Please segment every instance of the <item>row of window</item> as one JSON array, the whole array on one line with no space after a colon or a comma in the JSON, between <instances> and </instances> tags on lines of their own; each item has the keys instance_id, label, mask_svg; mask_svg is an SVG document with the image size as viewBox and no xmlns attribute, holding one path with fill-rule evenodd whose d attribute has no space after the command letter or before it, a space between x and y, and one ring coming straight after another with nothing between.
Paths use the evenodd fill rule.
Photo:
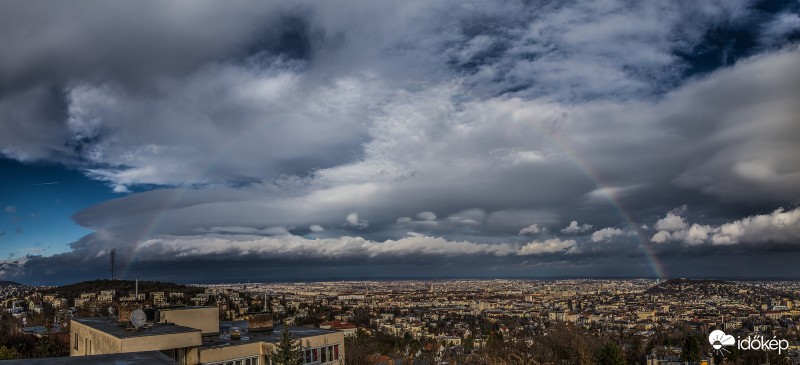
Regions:
<instances>
[{"instance_id":1,"label":"row of window","mask_svg":"<svg viewBox=\"0 0 800 365\"><path fill-rule=\"evenodd\" d=\"M327 346L319 348L307 349L304 350L305 362L306 364L319 363L324 363L339 360L339 345L337 344L335 345Z\"/></svg>"},{"instance_id":2,"label":"row of window","mask_svg":"<svg viewBox=\"0 0 800 365\"><path fill-rule=\"evenodd\" d=\"M250 357L233 360L229 360L221 362L210 363L206 365L259 365L259 356L254 356Z\"/></svg>"}]
</instances>

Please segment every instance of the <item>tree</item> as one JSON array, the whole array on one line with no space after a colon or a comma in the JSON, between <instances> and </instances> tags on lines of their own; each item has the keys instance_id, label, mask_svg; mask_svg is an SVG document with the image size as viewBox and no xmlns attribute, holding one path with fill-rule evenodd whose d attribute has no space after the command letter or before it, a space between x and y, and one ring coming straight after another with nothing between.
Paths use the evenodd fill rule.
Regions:
<instances>
[{"instance_id":1,"label":"tree","mask_svg":"<svg viewBox=\"0 0 800 365\"><path fill-rule=\"evenodd\" d=\"M13 347L9 348L5 346L0 346L0 360L9 360L18 359L21 357L19 352L14 348Z\"/></svg>"},{"instance_id":2,"label":"tree","mask_svg":"<svg viewBox=\"0 0 800 365\"><path fill-rule=\"evenodd\" d=\"M41 338L36 344L34 348L34 356L38 358L43 358L56 357L63 356L65 350L57 342L53 337L49 332Z\"/></svg>"},{"instance_id":3,"label":"tree","mask_svg":"<svg viewBox=\"0 0 800 365\"><path fill-rule=\"evenodd\" d=\"M596 363L600 365L626 365L626 360L622 350L617 345L612 343L608 343L601 348L598 352L596 356Z\"/></svg>"},{"instance_id":4,"label":"tree","mask_svg":"<svg viewBox=\"0 0 800 365\"><path fill-rule=\"evenodd\" d=\"M271 360L274 365L300 365L304 363L303 356L299 341L293 340L289 331L288 326L284 323L280 341L275 348L271 356Z\"/></svg>"},{"instance_id":5,"label":"tree","mask_svg":"<svg viewBox=\"0 0 800 365\"><path fill-rule=\"evenodd\" d=\"M474 348L474 336L470 333L463 341L463 346L464 350L467 354L471 353Z\"/></svg>"},{"instance_id":6,"label":"tree","mask_svg":"<svg viewBox=\"0 0 800 365\"><path fill-rule=\"evenodd\" d=\"M698 339L694 336L687 336L683 344L682 350L680 356L680 361L701 361L701 352L700 345Z\"/></svg>"}]
</instances>

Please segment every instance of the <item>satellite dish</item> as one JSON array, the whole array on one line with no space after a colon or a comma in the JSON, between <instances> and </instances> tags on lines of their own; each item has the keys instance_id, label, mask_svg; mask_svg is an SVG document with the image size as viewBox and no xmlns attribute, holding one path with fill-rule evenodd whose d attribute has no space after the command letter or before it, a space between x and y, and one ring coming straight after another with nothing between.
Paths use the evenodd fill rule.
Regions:
<instances>
[{"instance_id":1,"label":"satellite dish","mask_svg":"<svg viewBox=\"0 0 800 365\"><path fill-rule=\"evenodd\" d=\"M131 312L131 323L137 328L142 327L145 323L146 325L146 315L142 310L138 309Z\"/></svg>"},{"instance_id":2,"label":"satellite dish","mask_svg":"<svg viewBox=\"0 0 800 365\"><path fill-rule=\"evenodd\" d=\"M113 307L109 307L108 310L109 315L113 316L115 311Z\"/></svg>"}]
</instances>

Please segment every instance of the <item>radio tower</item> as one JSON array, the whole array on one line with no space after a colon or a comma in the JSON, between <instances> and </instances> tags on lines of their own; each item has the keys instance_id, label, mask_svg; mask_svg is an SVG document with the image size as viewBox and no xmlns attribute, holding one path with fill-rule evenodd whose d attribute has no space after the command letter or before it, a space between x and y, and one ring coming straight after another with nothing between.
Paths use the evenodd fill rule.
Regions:
<instances>
[{"instance_id":1,"label":"radio tower","mask_svg":"<svg viewBox=\"0 0 800 365\"><path fill-rule=\"evenodd\" d=\"M114 275L115 257L116 249L112 249L110 253L111 272L111 280L114 280Z\"/></svg>"}]
</instances>

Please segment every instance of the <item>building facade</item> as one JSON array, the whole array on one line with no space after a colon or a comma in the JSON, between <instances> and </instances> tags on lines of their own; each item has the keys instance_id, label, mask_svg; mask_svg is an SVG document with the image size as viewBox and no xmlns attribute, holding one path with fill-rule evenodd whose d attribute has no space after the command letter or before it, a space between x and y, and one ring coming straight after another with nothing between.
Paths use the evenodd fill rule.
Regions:
<instances>
[{"instance_id":1,"label":"building facade","mask_svg":"<svg viewBox=\"0 0 800 365\"><path fill-rule=\"evenodd\" d=\"M217 307L185 307L157 310L146 325L136 328L108 317L95 317L72 319L70 327L70 356L74 357L159 351L180 365L269 365L271 355L280 339L283 327L264 328L262 322L254 323L252 332L248 321L228 322L220 323ZM326 329L290 326L289 331L292 337L299 342L305 363L317 365L339 364L344 362L344 333Z\"/></svg>"}]
</instances>

